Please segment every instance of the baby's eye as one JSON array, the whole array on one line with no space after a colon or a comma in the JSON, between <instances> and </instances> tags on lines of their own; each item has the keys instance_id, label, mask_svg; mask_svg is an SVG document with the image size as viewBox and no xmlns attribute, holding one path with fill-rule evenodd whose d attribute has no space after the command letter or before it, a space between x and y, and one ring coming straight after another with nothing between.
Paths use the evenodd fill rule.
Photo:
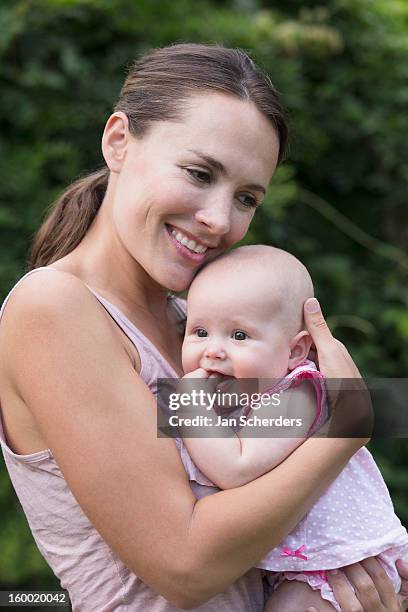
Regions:
<instances>
[{"instance_id":1,"label":"baby's eye","mask_svg":"<svg viewBox=\"0 0 408 612\"><path fill-rule=\"evenodd\" d=\"M244 340L248 337L246 333L240 330L238 330L233 333L234 340Z\"/></svg>"},{"instance_id":2,"label":"baby's eye","mask_svg":"<svg viewBox=\"0 0 408 612\"><path fill-rule=\"evenodd\" d=\"M202 328L200 328L195 331L196 336L201 338L206 337L208 335L206 330Z\"/></svg>"}]
</instances>

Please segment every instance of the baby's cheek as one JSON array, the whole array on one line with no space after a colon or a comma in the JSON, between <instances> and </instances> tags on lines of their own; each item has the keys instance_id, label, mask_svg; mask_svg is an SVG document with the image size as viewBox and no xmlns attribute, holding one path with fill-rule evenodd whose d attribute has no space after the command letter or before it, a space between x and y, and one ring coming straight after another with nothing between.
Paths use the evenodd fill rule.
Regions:
<instances>
[{"instance_id":1,"label":"baby's cheek","mask_svg":"<svg viewBox=\"0 0 408 612\"><path fill-rule=\"evenodd\" d=\"M282 357L278 351L271 351L269 347L264 347L261 343L257 345L239 355L239 361L237 364L238 378L250 378L269 379L280 378L282 375Z\"/></svg>"},{"instance_id":2,"label":"baby's cheek","mask_svg":"<svg viewBox=\"0 0 408 612\"><path fill-rule=\"evenodd\" d=\"M187 340L185 340L182 347L182 364L184 373L188 373L198 368L200 360L200 352L197 347L192 344Z\"/></svg>"},{"instance_id":3,"label":"baby's cheek","mask_svg":"<svg viewBox=\"0 0 408 612\"><path fill-rule=\"evenodd\" d=\"M256 351L242 351L236 355L235 364L234 362L235 377L240 378L257 378L260 376L260 372L263 368L264 364L262 360Z\"/></svg>"}]
</instances>

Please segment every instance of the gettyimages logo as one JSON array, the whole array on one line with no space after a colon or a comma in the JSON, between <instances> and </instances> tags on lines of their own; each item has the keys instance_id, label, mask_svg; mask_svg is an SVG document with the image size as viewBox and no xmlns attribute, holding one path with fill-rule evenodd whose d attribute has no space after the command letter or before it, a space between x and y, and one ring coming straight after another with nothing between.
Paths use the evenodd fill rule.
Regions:
<instances>
[{"instance_id":1,"label":"gettyimages logo","mask_svg":"<svg viewBox=\"0 0 408 612\"><path fill-rule=\"evenodd\" d=\"M187 407L202 407L209 412L216 407L237 406L247 407L253 410L257 410L264 406L271 405L276 406L280 406L280 393L278 392L272 394L264 393L254 393L250 394L246 392L241 393L222 391L218 389L214 392L207 392L203 389L193 389L189 392L183 392L179 393L175 392L169 394L169 410L176 410Z\"/></svg>"},{"instance_id":2,"label":"gettyimages logo","mask_svg":"<svg viewBox=\"0 0 408 612\"><path fill-rule=\"evenodd\" d=\"M313 379L285 387L281 380L271 379L158 379L157 406L157 418L158 436L183 437L229 437L238 433L240 437L284 438L313 436L320 437L408 437L408 412L406 408L408 393L408 379ZM308 394L304 392L305 385L310 385Z\"/></svg>"}]
</instances>

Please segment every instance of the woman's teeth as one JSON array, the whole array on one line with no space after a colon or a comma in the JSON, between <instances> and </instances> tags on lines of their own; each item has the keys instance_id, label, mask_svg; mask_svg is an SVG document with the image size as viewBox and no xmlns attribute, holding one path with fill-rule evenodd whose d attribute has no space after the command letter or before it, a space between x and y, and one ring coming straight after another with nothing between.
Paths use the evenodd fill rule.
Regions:
<instances>
[{"instance_id":1,"label":"woman's teeth","mask_svg":"<svg viewBox=\"0 0 408 612\"><path fill-rule=\"evenodd\" d=\"M181 233L172 228L171 232L178 242L192 251L201 254L207 251L207 247L197 244L195 241L188 238Z\"/></svg>"}]
</instances>

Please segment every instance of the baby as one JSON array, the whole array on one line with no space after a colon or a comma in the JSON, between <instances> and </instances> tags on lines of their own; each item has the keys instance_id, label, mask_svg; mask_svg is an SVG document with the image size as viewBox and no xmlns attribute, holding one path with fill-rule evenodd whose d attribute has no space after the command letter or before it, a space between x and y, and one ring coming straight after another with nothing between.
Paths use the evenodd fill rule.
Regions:
<instances>
[{"instance_id":1,"label":"baby","mask_svg":"<svg viewBox=\"0 0 408 612\"><path fill-rule=\"evenodd\" d=\"M225 390L233 388L235 379L260 379L258 390L271 401L264 402L257 410L243 409L244 420L256 416L265 424L278 414L292 418L292 423L304 423L297 437L279 438L279 427L260 430L265 437L247 437L246 428L219 426L220 421L234 423L233 419L222 419L218 410L206 408L207 422L203 435L191 437L192 428L181 428L182 441L198 468L194 468L199 483L226 489L242 485L274 468L326 420L327 410L323 378L308 357L312 339L303 327L303 302L313 295L313 285L307 270L295 257L284 251L268 246L257 245L239 248L215 260L200 271L191 285L187 300L187 324L182 354L184 370L188 377L224 377L220 386ZM326 577L325 570L337 568L377 555L398 592L400 579L394 563L399 558L408 558L408 534L395 514L387 488L369 451L363 447L352 458L339 476L285 540L259 563L258 567L266 570L271 585L275 589L285 580L301 580L320 592L322 598L320 610L335 609L340 610ZM275 610L272 595L264 610Z\"/></svg>"}]
</instances>

